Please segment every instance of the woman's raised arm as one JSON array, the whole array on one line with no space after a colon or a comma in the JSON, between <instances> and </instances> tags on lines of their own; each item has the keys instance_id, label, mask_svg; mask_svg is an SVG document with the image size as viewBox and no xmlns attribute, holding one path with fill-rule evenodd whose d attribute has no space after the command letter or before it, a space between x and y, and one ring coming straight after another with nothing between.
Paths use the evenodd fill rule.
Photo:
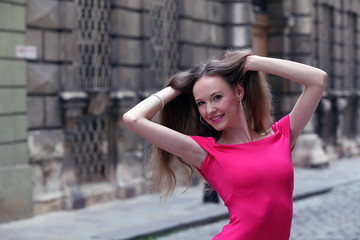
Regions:
<instances>
[{"instance_id":1,"label":"woman's raised arm","mask_svg":"<svg viewBox=\"0 0 360 240\"><path fill-rule=\"evenodd\" d=\"M125 124L130 123L136 123L138 119L145 118L151 120L155 115L158 111L160 111L164 103L164 105L176 97L181 94L181 92L171 87L166 87L155 94L147 98L125 113L123 117ZM131 126L126 125L126 126L131 127Z\"/></svg>"},{"instance_id":2,"label":"woman's raised arm","mask_svg":"<svg viewBox=\"0 0 360 240\"><path fill-rule=\"evenodd\" d=\"M170 101L178 96L181 92L171 87L167 87L142 101L123 115L123 119L125 126L146 140L164 150L173 154L194 165L199 168L201 168L202 162L206 155L206 153L193 139L188 136L156 123L152 122L151 120L162 107Z\"/></svg>"},{"instance_id":3,"label":"woman's raised arm","mask_svg":"<svg viewBox=\"0 0 360 240\"><path fill-rule=\"evenodd\" d=\"M315 111L324 91L327 79L327 73L317 68L303 64L286 60L258 56L252 55L254 56L248 56L246 60L245 71L260 71L282 77L299 83L304 85L304 90L290 113L291 137L291 146L294 145L297 139Z\"/></svg>"}]
</instances>

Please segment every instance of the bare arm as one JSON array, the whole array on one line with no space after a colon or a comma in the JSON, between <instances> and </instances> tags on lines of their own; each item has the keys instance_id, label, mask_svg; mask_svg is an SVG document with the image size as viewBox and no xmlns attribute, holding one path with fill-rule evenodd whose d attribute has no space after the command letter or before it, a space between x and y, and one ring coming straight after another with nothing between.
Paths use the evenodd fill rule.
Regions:
<instances>
[{"instance_id":1,"label":"bare arm","mask_svg":"<svg viewBox=\"0 0 360 240\"><path fill-rule=\"evenodd\" d=\"M156 123L150 121L161 108L162 104L159 98L155 96L150 96L125 113L123 117L124 124L131 130L143 138L162 149L171 153L200 168L207 153L195 141L188 136ZM171 87L167 87L155 94L163 100L165 105L180 94L180 92Z\"/></svg>"},{"instance_id":2,"label":"bare arm","mask_svg":"<svg viewBox=\"0 0 360 240\"><path fill-rule=\"evenodd\" d=\"M277 59L257 56L248 56L246 62L245 70L260 71L279 76L299 83L304 85L304 90L290 113L291 133L291 146L294 145L297 139L315 111L317 106L321 99L327 80L327 74L321 70L307 65L286 60Z\"/></svg>"}]
</instances>

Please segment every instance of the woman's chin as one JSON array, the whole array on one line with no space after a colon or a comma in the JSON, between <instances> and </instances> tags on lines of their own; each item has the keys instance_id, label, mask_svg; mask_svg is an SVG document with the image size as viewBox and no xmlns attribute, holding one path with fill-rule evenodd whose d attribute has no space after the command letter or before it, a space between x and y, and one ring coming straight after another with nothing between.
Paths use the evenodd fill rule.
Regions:
<instances>
[{"instance_id":1,"label":"woman's chin","mask_svg":"<svg viewBox=\"0 0 360 240\"><path fill-rule=\"evenodd\" d=\"M220 124L212 124L211 126L217 131L221 131L225 128Z\"/></svg>"}]
</instances>

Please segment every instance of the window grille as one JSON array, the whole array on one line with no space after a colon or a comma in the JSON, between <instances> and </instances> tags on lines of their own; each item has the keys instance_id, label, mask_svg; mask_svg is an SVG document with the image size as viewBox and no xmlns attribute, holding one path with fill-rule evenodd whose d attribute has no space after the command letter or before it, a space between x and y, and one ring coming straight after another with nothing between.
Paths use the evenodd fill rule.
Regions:
<instances>
[{"instance_id":1,"label":"window grille","mask_svg":"<svg viewBox=\"0 0 360 240\"><path fill-rule=\"evenodd\" d=\"M345 84L342 84L344 90L345 90L353 94L347 97L347 106L343 114L343 123L349 123L343 125L344 129L345 136L351 139L355 139L357 129L356 116L358 110L356 106L356 98L354 93L356 92L357 68L356 68L358 60L357 57L357 15L352 12L346 12L344 17L346 18L346 23L347 27L344 29L345 33L344 45L345 49L345 55L344 59L345 63L344 65L345 69Z\"/></svg>"},{"instance_id":2,"label":"window grille","mask_svg":"<svg viewBox=\"0 0 360 240\"><path fill-rule=\"evenodd\" d=\"M104 114L99 116L86 116L79 119L78 120L74 128L72 149L73 147L74 166L78 184L101 182L108 180L109 168L108 145L108 125L107 118Z\"/></svg>"},{"instance_id":3,"label":"window grille","mask_svg":"<svg viewBox=\"0 0 360 240\"><path fill-rule=\"evenodd\" d=\"M347 16L347 23L345 43L345 50L346 54L345 61L346 61L345 65L346 83L344 87L348 90L352 90L356 88L356 78L357 80L356 72L357 60L358 62L357 55L357 18L356 14L352 13L347 13L346 18Z\"/></svg>"},{"instance_id":4,"label":"window grille","mask_svg":"<svg viewBox=\"0 0 360 240\"><path fill-rule=\"evenodd\" d=\"M110 68L109 45L110 41L109 37L110 33L110 8L111 1L105 0L75 0L77 12L77 24L75 29L76 43L76 58L75 62L76 76L76 89L87 92L96 93L102 90L108 90L110 85ZM109 165L108 142L109 137L108 130L108 115L106 112L100 115L86 115L78 119L75 125L72 140L72 153L74 164L74 171L79 184L94 183L108 180L109 172Z\"/></svg>"},{"instance_id":5,"label":"window grille","mask_svg":"<svg viewBox=\"0 0 360 240\"><path fill-rule=\"evenodd\" d=\"M318 43L319 55L319 60L320 68L327 72L329 76L329 83L327 84L327 88L334 88L334 73L333 69L334 61L334 32L335 28L334 23L334 8L326 5L322 5L321 9L323 17L321 22L319 24L318 32L319 39Z\"/></svg>"},{"instance_id":6,"label":"window grille","mask_svg":"<svg viewBox=\"0 0 360 240\"><path fill-rule=\"evenodd\" d=\"M77 16L77 25L75 30L76 42L77 56L75 64L76 64L77 74L76 79L78 88L82 90L88 90L108 88L110 80L109 38L110 30L109 22L110 12L110 1L106 0L76 0Z\"/></svg>"},{"instance_id":7,"label":"window grille","mask_svg":"<svg viewBox=\"0 0 360 240\"><path fill-rule=\"evenodd\" d=\"M176 0L153 0L153 4L151 12L153 35L151 39L154 52L154 55L151 67L155 81L155 88L161 88L168 77L176 72L178 68L179 53L178 52L178 34L179 30L178 23L178 5Z\"/></svg>"}]
</instances>

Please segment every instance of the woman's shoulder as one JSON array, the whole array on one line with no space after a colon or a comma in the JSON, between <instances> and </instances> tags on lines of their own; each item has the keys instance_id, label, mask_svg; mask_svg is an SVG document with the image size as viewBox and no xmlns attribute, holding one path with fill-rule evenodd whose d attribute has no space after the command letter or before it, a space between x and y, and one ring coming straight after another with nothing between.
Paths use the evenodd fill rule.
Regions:
<instances>
[{"instance_id":1,"label":"woman's shoulder","mask_svg":"<svg viewBox=\"0 0 360 240\"><path fill-rule=\"evenodd\" d=\"M195 136L190 136L193 140L209 153L214 154L214 150L216 143L216 142L215 138L211 137Z\"/></svg>"},{"instance_id":2,"label":"woman's shoulder","mask_svg":"<svg viewBox=\"0 0 360 240\"><path fill-rule=\"evenodd\" d=\"M274 132L275 133L279 132L290 137L290 116L288 113L287 115L281 118L272 125L272 128Z\"/></svg>"},{"instance_id":3,"label":"woman's shoulder","mask_svg":"<svg viewBox=\"0 0 360 240\"><path fill-rule=\"evenodd\" d=\"M215 138L211 137L195 136L190 135L190 137L200 144L201 143L205 144L214 145L216 143Z\"/></svg>"}]
</instances>

